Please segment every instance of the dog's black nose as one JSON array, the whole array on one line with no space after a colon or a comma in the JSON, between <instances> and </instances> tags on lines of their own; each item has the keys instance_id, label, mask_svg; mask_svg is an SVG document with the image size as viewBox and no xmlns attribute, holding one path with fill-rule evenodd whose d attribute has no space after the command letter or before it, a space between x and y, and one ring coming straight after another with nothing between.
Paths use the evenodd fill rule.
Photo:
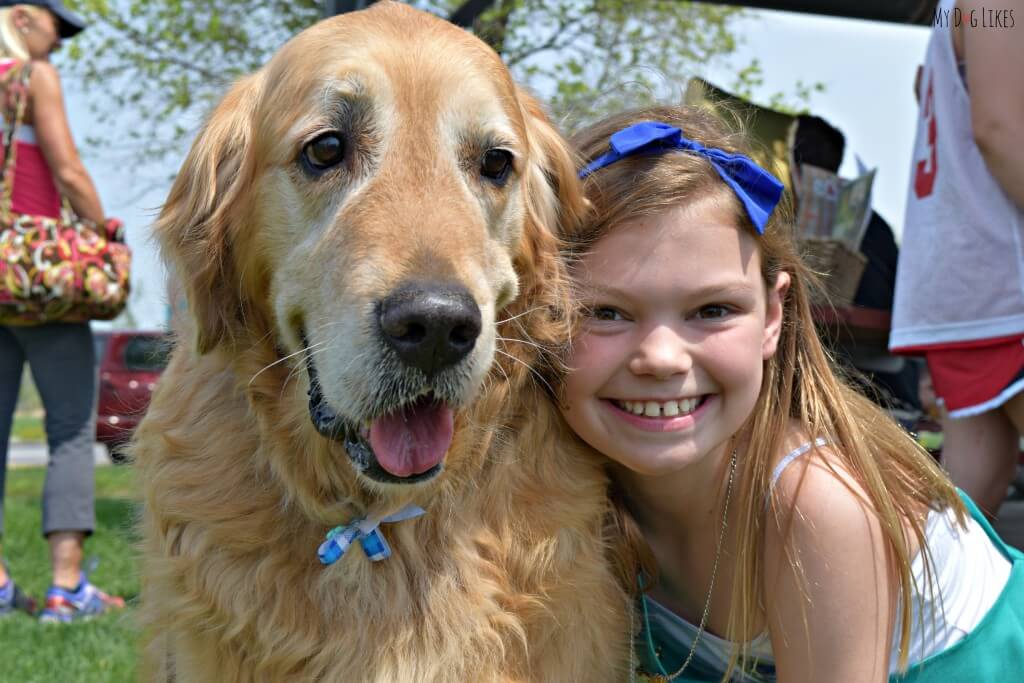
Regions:
<instances>
[{"instance_id":1,"label":"dog's black nose","mask_svg":"<svg viewBox=\"0 0 1024 683\"><path fill-rule=\"evenodd\" d=\"M411 282L399 286L381 302L379 322L384 339L405 363L422 371L428 375L452 365L463 359L473 348L481 329L481 317L479 309L469 292L459 285L417 282Z\"/></svg>"}]
</instances>

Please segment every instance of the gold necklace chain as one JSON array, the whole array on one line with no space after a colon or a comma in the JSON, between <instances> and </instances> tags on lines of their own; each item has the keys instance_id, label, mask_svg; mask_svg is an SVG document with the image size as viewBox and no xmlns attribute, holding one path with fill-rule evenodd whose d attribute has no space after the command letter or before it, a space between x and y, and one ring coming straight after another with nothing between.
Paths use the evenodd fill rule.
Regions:
<instances>
[{"instance_id":1,"label":"gold necklace chain","mask_svg":"<svg viewBox=\"0 0 1024 683\"><path fill-rule=\"evenodd\" d=\"M734 448L730 461L730 470L723 510L722 523L717 544L709 588L702 615L696 635L686 658L680 668L670 675L658 674L649 677L649 680L658 683L668 683L680 676L688 667L695 655L699 643L706 628L722 548L727 527L728 511L735 475L737 459L737 452ZM631 648L631 682L635 681L635 668L633 664L632 646ZM644 628L649 632L650 627L646 610L644 610ZM632 632L632 618L629 625ZM642 594L640 599L645 599Z\"/></svg>"}]
</instances>

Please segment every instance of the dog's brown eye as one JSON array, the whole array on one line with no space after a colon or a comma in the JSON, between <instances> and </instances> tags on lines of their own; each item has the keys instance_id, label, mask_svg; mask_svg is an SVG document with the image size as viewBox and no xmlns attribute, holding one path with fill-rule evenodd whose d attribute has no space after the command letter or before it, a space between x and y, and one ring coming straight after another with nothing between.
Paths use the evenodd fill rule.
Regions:
<instances>
[{"instance_id":1,"label":"dog's brown eye","mask_svg":"<svg viewBox=\"0 0 1024 683\"><path fill-rule=\"evenodd\" d=\"M481 162L481 167L480 171L483 176L500 183L505 181L512 167L512 155L508 150L494 148L486 151Z\"/></svg>"},{"instance_id":2,"label":"dog's brown eye","mask_svg":"<svg viewBox=\"0 0 1024 683\"><path fill-rule=\"evenodd\" d=\"M308 164L315 170L325 170L338 164L344 159L345 147L343 139L336 133L326 133L307 144L303 150L303 155Z\"/></svg>"}]
</instances>

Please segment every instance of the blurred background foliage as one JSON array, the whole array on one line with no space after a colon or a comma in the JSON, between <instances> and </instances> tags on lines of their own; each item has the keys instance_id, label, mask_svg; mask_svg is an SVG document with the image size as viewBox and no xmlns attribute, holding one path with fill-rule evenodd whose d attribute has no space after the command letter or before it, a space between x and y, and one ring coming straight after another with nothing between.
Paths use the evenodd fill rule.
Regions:
<instances>
[{"instance_id":1,"label":"blurred background foliage","mask_svg":"<svg viewBox=\"0 0 1024 683\"><path fill-rule=\"evenodd\" d=\"M323 17L323 3L317 0L73 0L66 3L87 18L92 26L65 47L61 65L67 77L86 89L91 109L117 135L89 135L88 142L109 157L119 155L126 167L178 160L205 114L234 79L261 66L291 36ZM555 117L567 132L609 111L656 101L680 100L686 80L713 62L730 59L737 44L732 24L745 10L704 3L651 0L495 0L479 3L471 29L500 53L517 79L548 102ZM736 80L721 85L738 94L748 95L763 82L758 61L730 66ZM795 83L793 93L775 93L767 104L790 110L799 109L821 85ZM418 1L409 3L447 18L466 3L461 0Z\"/></svg>"}]
</instances>

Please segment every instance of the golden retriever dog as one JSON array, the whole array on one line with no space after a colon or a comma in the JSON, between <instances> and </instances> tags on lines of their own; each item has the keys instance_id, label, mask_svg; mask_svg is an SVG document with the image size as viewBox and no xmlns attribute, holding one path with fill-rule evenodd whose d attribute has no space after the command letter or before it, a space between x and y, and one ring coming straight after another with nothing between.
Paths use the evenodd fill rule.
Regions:
<instances>
[{"instance_id":1,"label":"golden retriever dog","mask_svg":"<svg viewBox=\"0 0 1024 683\"><path fill-rule=\"evenodd\" d=\"M627 680L629 604L605 554L606 481L597 461L580 453L558 414L552 389L572 318L555 232L558 221L576 221L586 208L571 155L534 100L516 87L497 55L473 36L429 14L389 2L319 23L290 40L264 68L236 84L214 110L184 162L155 228L163 250L187 295L191 330L182 335L133 446L144 497L142 622L146 632L143 679L161 681L491 682L496 681L582 682ZM357 540L334 563L323 564L317 554L330 529L385 519L375 531L391 548L385 559ZM388 520L411 506L423 509L419 516Z\"/></svg>"}]
</instances>

